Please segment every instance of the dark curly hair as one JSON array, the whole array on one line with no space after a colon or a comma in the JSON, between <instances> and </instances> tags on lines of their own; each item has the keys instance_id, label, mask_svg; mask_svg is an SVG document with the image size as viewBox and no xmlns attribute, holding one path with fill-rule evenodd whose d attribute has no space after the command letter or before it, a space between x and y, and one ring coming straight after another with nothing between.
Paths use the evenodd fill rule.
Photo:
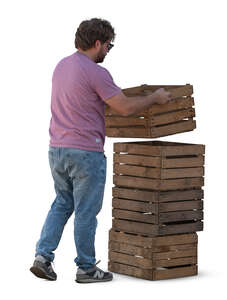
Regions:
<instances>
[{"instance_id":1,"label":"dark curly hair","mask_svg":"<svg viewBox=\"0 0 227 300\"><path fill-rule=\"evenodd\" d=\"M94 46L96 41L100 40L101 43L105 43L107 40L114 41L116 35L114 31L114 29L111 25L109 21L103 19L97 18L91 18L93 19L81 21L81 23L77 29L75 36L75 48L80 48L84 51L88 50Z\"/></svg>"}]
</instances>

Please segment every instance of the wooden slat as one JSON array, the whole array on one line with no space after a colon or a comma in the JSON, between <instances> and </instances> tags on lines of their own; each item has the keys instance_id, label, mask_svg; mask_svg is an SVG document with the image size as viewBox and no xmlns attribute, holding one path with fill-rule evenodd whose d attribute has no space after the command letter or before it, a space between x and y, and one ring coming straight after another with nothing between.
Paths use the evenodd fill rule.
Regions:
<instances>
[{"instance_id":1,"label":"wooden slat","mask_svg":"<svg viewBox=\"0 0 227 300\"><path fill-rule=\"evenodd\" d=\"M113 170L115 174L119 174L135 176L142 177L153 178L157 178L157 179L161 177L161 169L159 168L151 168L138 166L130 165L126 165L114 164L114 166Z\"/></svg>"},{"instance_id":2,"label":"wooden slat","mask_svg":"<svg viewBox=\"0 0 227 300\"><path fill-rule=\"evenodd\" d=\"M136 246L151 248L154 240L154 238L149 237L145 237L138 235L129 234L124 232L118 232L112 229L110 229L109 232L109 240L111 241L115 241L125 243L132 245L138 245ZM157 242L160 243L160 241ZM178 239L179 241L179 238ZM190 241L189 242L190 244Z\"/></svg>"},{"instance_id":3,"label":"wooden slat","mask_svg":"<svg viewBox=\"0 0 227 300\"><path fill-rule=\"evenodd\" d=\"M204 184L204 179L203 177L199 177L197 178L186 178L174 179L160 180L159 190L171 190L184 189L188 189L196 187L202 187ZM155 179L149 179L153 181ZM145 179L147 178L142 178Z\"/></svg>"},{"instance_id":4,"label":"wooden slat","mask_svg":"<svg viewBox=\"0 0 227 300\"><path fill-rule=\"evenodd\" d=\"M143 269L152 269L152 260L150 259L146 259L142 257L138 257L121 253L116 252L112 251L109 251L109 260L112 261L129 265L139 267Z\"/></svg>"},{"instance_id":5,"label":"wooden slat","mask_svg":"<svg viewBox=\"0 0 227 300\"><path fill-rule=\"evenodd\" d=\"M105 114L106 118L108 116L120 117L125 118L127 117L123 117L119 114L120 113L116 111L109 106L107 105L105 105ZM147 109L143 111L138 113L133 114L129 116L130 118L139 117L144 117L148 115L148 109ZM142 97L141 98L142 100ZM116 126L116 123L115 124Z\"/></svg>"},{"instance_id":6,"label":"wooden slat","mask_svg":"<svg viewBox=\"0 0 227 300\"><path fill-rule=\"evenodd\" d=\"M197 247L197 241L195 244L195 242L193 243L186 243L182 244L170 245L154 246L153 244L152 249L152 253L168 252L173 251L186 250ZM179 235L178 233L177 236Z\"/></svg>"},{"instance_id":7,"label":"wooden slat","mask_svg":"<svg viewBox=\"0 0 227 300\"><path fill-rule=\"evenodd\" d=\"M141 269L137 267L130 266L123 264L118 263L110 261L108 264L108 270L112 272L128 275L143 279L152 280L152 270L147 270Z\"/></svg>"},{"instance_id":8,"label":"wooden slat","mask_svg":"<svg viewBox=\"0 0 227 300\"><path fill-rule=\"evenodd\" d=\"M150 107L152 108L149 108L149 114L150 116L154 116L157 114L169 112L183 109L190 108L194 105L194 98L192 97L188 97L184 98L179 98L175 100L167 102L167 103L163 105L155 104Z\"/></svg>"},{"instance_id":9,"label":"wooden slat","mask_svg":"<svg viewBox=\"0 0 227 300\"><path fill-rule=\"evenodd\" d=\"M179 242L179 235L169 236L177 238L177 243L184 243L182 244L175 244L171 245L165 244L160 246L155 246L154 240L156 242L157 237L148 238L150 237L136 236L126 233L120 232L116 232L112 229L110 230L109 245L109 249L113 251L124 253L131 255L141 256L146 258L167 259L169 258L184 257L189 255L184 255L183 251L193 250L193 249L197 251L197 243L196 238L193 239L193 243L190 243L190 240L194 234L180 234L182 237ZM164 257L156 256L156 254L160 255L164 254ZM150 239L150 243L144 244L144 240L146 243ZM170 256L165 253L172 253ZM181 239L186 238L186 241ZM138 238L140 237L140 241ZM194 255L197 256L197 254Z\"/></svg>"},{"instance_id":10,"label":"wooden slat","mask_svg":"<svg viewBox=\"0 0 227 300\"><path fill-rule=\"evenodd\" d=\"M132 189L124 188L113 187L112 191L113 197L120 198L136 200L140 201L157 202L158 202L159 196L159 192L148 191ZM189 198L192 199L194 198Z\"/></svg>"},{"instance_id":11,"label":"wooden slat","mask_svg":"<svg viewBox=\"0 0 227 300\"><path fill-rule=\"evenodd\" d=\"M185 121L181 121L179 122L166 125L157 127L151 127L150 136L152 138L165 136L174 134L179 133L190 131L195 129L196 127L196 122L193 120L189 120ZM135 134L134 137L136 137Z\"/></svg>"},{"instance_id":12,"label":"wooden slat","mask_svg":"<svg viewBox=\"0 0 227 300\"><path fill-rule=\"evenodd\" d=\"M198 274L198 270L196 265L192 265L194 266L173 268L165 270L154 270L153 273L153 280L159 280L164 279L177 278L181 277L197 275Z\"/></svg>"},{"instance_id":13,"label":"wooden slat","mask_svg":"<svg viewBox=\"0 0 227 300\"><path fill-rule=\"evenodd\" d=\"M159 215L155 214L156 215L150 214L146 214L133 211L118 209L113 209L112 213L112 217L113 217L117 219L122 219L134 221L139 221L144 223L159 224L171 222L183 221L202 220L203 218L203 211L188 211L172 212L160 213Z\"/></svg>"},{"instance_id":14,"label":"wooden slat","mask_svg":"<svg viewBox=\"0 0 227 300\"><path fill-rule=\"evenodd\" d=\"M181 178L196 177L200 177L204 176L204 168L202 167L194 167L190 168L185 168L167 169L162 169L161 172L161 179Z\"/></svg>"},{"instance_id":15,"label":"wooden slat","mask_svg":"<svg viewBox=\"0 0 227 300\"><path fill-rule=\"evenodd\" d=\"M133 211L147 212L151 211L154 206L149 203L145 202L128 200L117 198L113 198L112 203L112 205L114 208L125 209Z\"/></svg>"},{"instance_id":16,"label":"wooden slat","mask_svg":"<svg viewBox=\"0 0 227 300\"><path fill-rule=\"evenodd\" d=\"M183 119L195 117L195 110L194 108L190 108L188 109L187 109L171 112L159 115L157 115L151 116L150 123L150 124L152 127L158 125L174 123L178 121L185 120ZM117 123L118 124L119 123L115 122L115 127ZM116 126L120 126L120 123L119 125ZM144 122L143 124L145 124Z\"/></svg>"},{"instance_id":17,"label":"wooden slat","mask_svg":"<svg viewBox=\"0 0 227 300\"><path fill-rule=\"evenodd\" d=\"M118 232L111 229L109 232L109 241L120 244L124 244L133 245L139 247L143 249L146 248L151 249L146 253L150 258L150 250L153 253L158 253L169 252L173 251L176 252L191 249L197 247L198 239L198 235L195 233L180 234L168 236L150 237L146 237L138 235L133 235L128 233L122 232ZM128 254L132 254L131 252L127 252ZM137 255L136 252L133 254Z\"/></svg>"},{"instance_id":18,"label":"wooden slat","mask_svg":"<svg viewBox=\"0 0 227 300\"><path fill-rule=\"evenodd\" d=\"M142 138L149 137L148 132L146 128L132 128L128 127L130 128L106 128L106 136L111 137L131 137L133 138L138 137Z\"/></svg>"},{"instance_id":19,"label":"wooden slat","mask_svg":"<svg viewBox=\"0 0 227 300\"><path fill-rule=\"evenodd\" d=\"M203 155L199 155L195 157L184 156L176 158L163 158L160 161L160 157L139 155L122 154L118 154L114 153L114 163L122 163L134 165L145 166L155 167L170 168L191 167L196 167L203 166L204 164L204 157Z\"/></svg>"},{"instance_id":20,"label":"wooden slat","mask_svg":"<svg viewBox=\"0 0 227 300\"><path fill-rule=\"evenodd\" d=\"M122 154L118 154L114 153L114 163L124 163L132 165L146 166L155 167L161 167L161 161L159 157L148 156L140 155L134 155L126 154L128 155Z\"/></svg>"},{"instance_id":21,"label":"wooden slat","mask_svg":"<svg viewBox=\"0 0 227 300\"><path fill-rule=\"evenodd\" d=\"M180 267L167 269L168 268L149 270L141 269L137 267L127 265L110 261L108 263L108 269L109 271L122 274L132 276L139 278L150 280L161 280L168 279L177 278L196 275L198 274L198 270L197 265L188 266L184 266Z\"/></svg>"},{"instance_id":22,"label":"wooden slat","mask_svg":"<svg viewBox=\"0 0 227 300\"><path fill-rule=\"evenodd\" d=\"M156 168L137 166L124 164L125 165L115 164L113 170L115 174L120 174L132 176L144 177L148 178L165 179L179 178L198 177L202 177L204 174L204 168L202 167L186 168L166 169Z\"/></svg>"},{"instance_id":23,"label":"wooden slat","mask_svg":"<svg viewBox=\"0 0 227 300\"><path fill-rule=\"evenodd\" d=\"M151 259L152 259L152 249L145 248L140 246L131 245L126 243L121 243L114 241L109 241L109 250L116 252L118 252L136 256L140 256L144 258Z\"/></svg>"},{"instance_id":24,"label":"wooden slat","mask_svg":"<svg viewBox=\"0 0 227 300\"><path fill-rule=\"evenodd\" d=\"M197 255L197 247L191 247L191 248L183 250L174 251L164 252L157 253L153 253L153 260L170 259L174 258L187 257L196 257Z\"/></svg>"},{"instance_id":25,"label":"wooden slat","mask_svg":"<svg viewBox=\"0 0 227 300\"><path fill-rule=\"evenodd\" d=\"M140 144L133 142L131 143L114 143L114 152L121 153L119 152L124 152L130 154L146 155L155 156L161 156L162 151L162 147L161 144L159 145L152 144L151 142L146 144L144 143L140 143Z\"/></svg>"},{"instance_id":26,"label":"wooden slat","mask_svg":"<svg viewBox=\"0 0 227 300\"><path fill-rule=\"evenodd\" d=\"M202 220L203 218L203 211L199 211L186 211L170 212L160 213L159 216L159 222L160 224L163 223L181 221L199 220Z\"/></svg>"},{"instance_id":27,"label":"wooden slat","mask_svg":"<svg viewBox=\"0 0 227 300\"><path fill-rule=\"evenodd\" d=\"M163 165L160 167L165 168L171 168L190 167L196 167L203 166L204 164L204 157L203 155L199 155L195 157L186 157L172 158L163 158L161 164Z\"/></svg>"},{"instance_id":28,"label":"wooden slat","mask_svg":"<svg viewBox=\"0 0 227 300\"><path fill-rule=\"evenodd\" d=\"M159 234L162 235L174 234L190 232L195 232L203 230L203 224L201 221L197 221L193 223L178 224L170 225L163 226L165 227L160 226L159 230Z\"/></svg>"},{"instance_id":29,"label":"wooden slat","mask_svg":"<svg viewBox=\"0 0 227 300\"><path fill-rule=\"evenodd\" d=\"M181 201L192 200L196 199L199 200L204 198L204 193L202 189L197 189L181 191L169 191L165 192L155 191L150 191L140 190L132 188L125 188L113 187L112 191L113 193L113 197L120 198L135 200L141 201L156 202L162 203L163 202L170 202Z\"/></svg>"},{"instance_id":30,"label":"wooden slat","mask_svg":"<svg viewBox=\"0 0 227 300\"><path fill-rule=\"evenodd\" d=\"M180 201L174 202L160 203L159 206L159 212L163 212L180 211L192 210L194 209L198 210L203 209L203 201L201 200L195 200L191 201L187 200L189 201Z\"/></svg>"},{"instance_id":31,"label":"wooden slat","mask_svg":"<svg viewBox=\"0 0 227 300\"><path fill-rule=\"evenodd\" d=\"M146 237L139 235L127 234L129 233L115 231L114 229L110 229L109 232L109 240L111 240L129 244L143 247L152 248L154 252L167 251L178 249L184 245L193 244L197 244L198 242L198 236L196 232L192 233L181 234L165 236L151 237Z\"/></svg>"},{"instance_id":32,"label":"wooden slat","mask_svg":"<svg viewBox=\"0 0 227 300\"><path fill-rule=\"evenodd\" d=\"M166 125L157 127L152 127L148 130L147 128L125 127L118 127L120 128L115 127L111 128L107 127L106 130L106 136L111 137L124 137L131 138L129 137L137 138L141 138L152 137L150 138L160 137L177 133L185 132L190 131L196 128L196 123L194 120L188 119L190 120L181 121L179 122Z\"/></svg>"},{"instance_id":33,"label":"wooden slat","mask_svg":"<svg viewBox=\"0 0 227 300\"><path fill-rule=\"evenodd\" d=\"M138 126L142 126L146 127L146 119L142 118L130 117L109 117L107 116L105 120L106 126L107 127L123 127Z\"/></svg>"},{"instance_id":34,"label":"wooden slat","mask_svg":"<svg viewBox=\"0 0 227 300\"><path fill-rule=\"evenodd\" d=\"M184 144L180 145L180 142L178 145L172 146L171 145L169 146L167 145L162 147L162 155L165 156L178 156L193 155L197 155L204 154L205 152L205 145L199 144Z\"/></svg>"},{"instance_id":35,"label":"wooden slat","mask_svg":"<svg viewBox=\"0 0 227 300\"><path fill-rule=\"evenodd\" d=\"M165 190L189 189L195 187L200 187L204 185L204 179L202 178L190 178L172 179L166 180L152 179L144 178L129 176L120 176L114 175L113 177L113 181L116 186L119 186L145 189L158 190L162 191Z\"/></svg>"},{"instance_id":36,"label":"wooden slat","mask_svg":"<svg viewBox=\"0 0 227 300\"><path fill-rule=\"evenodd\" d=\"M150 141L134 142L128 142L123 144L134 145L143 145L155 147L171 147L186 146L184 147L193 146L197 146L198 144L187 143L171 142L155 140L154 141ZM199 146L201 146L200 144Z\"/></svg>"},{"instance_id":37,"label":"wooden slat","mask_svg":"<svg viewBox=\"0 0 227 300\"><path fill-rule=\"evenodd\" d=\"M171 267L185 265L195 265L197 262L197 257L193 256L191 257L183 257L174 259L170 259L156 260L154 261L153 266L158 267Z\"/></svg>"},{"instance_id":38,"label":"wooden slat","mask_svg":"<svg viewBox=\"0 0 227 300\"><path fill-rule=\"evenodd\" d=\"M158 225L149 224L131 221L125 220L113 219L112 221L113 227L114 229L123 231L125 232L141 234L154 235L158 235Z\"/></svg>"},{"instance_id":39,"label":"wooden slat","mask_svg":"<svg viewBox=\"0 0 227 300\"><path fill-rule=\"evenodd\" d=\"M176 191L160 192L159 197L159 201L160 203L163 202L180 201L187 200L199 199L203 199L204 195L204 191L201 189L192 189L194 190Z\"/></svg>"},{"instance_id":40,"label":"wooden slat","mask_svg":"<svg viewBox=\"0 0 227 300\"><path fill-rule=\"evenodd\" d=\"M176 156L182 156L184 157L188 155L197 155L204 154L205 152L205 145L200 144L178 143L158 141L151 141L147 142L136 142L118 143L114 143L114 152L118 153L122 152L130 154L134 154L152 156L175 156L175 158L177 158Z\"/></svg>"},{"instance_id":41,"label":"wooden slat","mask_svg":"<svg viewBox=\"0 0 227 300\"><path fill-rule=\"evenodd\" d=\"M122 219L135 221L139 221L144 223L157 224L158 224L158 215L146 214L133 211L124 210L120 209L113 209L112 213L112 217L113 217L116 219Z\"/></svg>"},{"instance_id":42,"label":"wooden slat","mask_svg":"<svg viewBox=\"0 0 227 300\"><path fill-rule=\"evenodd\" d=\"M157 247L168 246L179 245L191 243L197 243L198 241L198 236L196 232L192 233L182 234L179 234L170 236L156 237L152 239L152 245ZM157 249L158 252L160 252L160 249Z\"/></svg>"},{"instance_id":43,"label":"wooden slat","mask_svg":"<svg viewBox=\"0 0 227 300\"><path fill-rule=\"evenodd\" d=\"M147 189L156 190L160 190L160 180L158 179L150 179L137 177L127 176L120 176L114 175L113 177L113 181L116 186L130 187L137 188ZM175 189L177 188L172 188Z\"/></svg>"},{"instance_id":44,"label":"wooden slat","mask_svg":"<svg viewBox=\"0 0 227 300\"><path fill-rule=\"evenodd\" d=\"M150 224L137 222L125 220L116 219L112 219L113 229L122 231L130 233L143 234L152 236L159 235L166 235L171 234L186 233L200 231L203 229L203 223L200 221L186 223L176 224L169 224L164 226L160 225L161 226Z\"/></svg>"}]
</instances>

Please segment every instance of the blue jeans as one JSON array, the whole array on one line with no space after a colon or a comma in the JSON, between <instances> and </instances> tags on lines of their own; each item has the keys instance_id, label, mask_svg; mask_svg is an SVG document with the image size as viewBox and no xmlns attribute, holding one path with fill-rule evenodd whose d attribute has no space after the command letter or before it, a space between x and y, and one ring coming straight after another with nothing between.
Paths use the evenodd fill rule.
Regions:
<instances>
[{"instance_id":1,"label":"blue jeans","mask_svg":"<svg viewBox=\"0 0 227 300\"><path fill-rule=\"evenodd\" d=\"M52 204L42 229L40 238L36 245L36 257L39 253L50 261L53 261L55 256L53 252L57 247L60 241L64 227L73 212L75 212L74 227L74 239L77 252L77 256L74 260L77 266L84 269L88 269L96 263L95 254L95 235L97 224L97 215L101 209L102 205L106 178L106 158L103 152L87 151L75 148L69 148L49 147L49 160L51 171L54 181L54 185L56 194L56 198Z\"/></svg>"}]
</instances>

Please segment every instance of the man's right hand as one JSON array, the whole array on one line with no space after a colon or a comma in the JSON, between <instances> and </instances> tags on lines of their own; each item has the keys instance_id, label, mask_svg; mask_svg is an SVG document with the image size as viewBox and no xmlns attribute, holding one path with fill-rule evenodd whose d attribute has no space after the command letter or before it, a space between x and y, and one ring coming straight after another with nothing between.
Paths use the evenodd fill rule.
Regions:
<instances>
[{"instance_id":1,"label":"man's right hand","mask_svg":"<svg viewBox=\"0 0 227 300\"><path fill-rule=\"evenodd\" d=\"M171 99L171 93L167 91L166 92L164 88L160 88L153 93L153 94L155 97L155 103L158 104L164 104L170 101Z\"/></svg>"}]
</instances>

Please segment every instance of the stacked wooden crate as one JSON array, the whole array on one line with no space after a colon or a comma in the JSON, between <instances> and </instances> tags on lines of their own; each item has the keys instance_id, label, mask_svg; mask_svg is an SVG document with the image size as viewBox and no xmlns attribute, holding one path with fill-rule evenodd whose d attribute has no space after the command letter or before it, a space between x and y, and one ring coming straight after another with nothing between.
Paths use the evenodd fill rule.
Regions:
<instances>
[{"instance_id":1,"label":"stacked wooden crate","mask_svg":"<svg viewBox=\"0 0 227 300\"><path fill-rule=\"evenodd\" d=\"M105 111L106 131L106 136L111 137L155 138L193 130L196 128L196 123L194 119L195 115L193 92L193 86L189 84L182 86L164 86L142 85L141 86L122 90L125 95L129 97L149 95L149 94L162 87L171 92L171 101L164 105L153 104L149 109L128 117L122 117L115 111L106 105Z\"/></svg>"},{"instance_id":2,"label":"stacked wooden crate","mask_svg":"<svg viewBox=\"0 0 227 300\"><path fill-rule=\"evenodd\" d=\"M114 174L113 179L115 186L113 190L113 221L109 239L109 271L130 275L151 280L165 279L193 275L197 274L197 231L203 230L203 192L202 187L204 183L204 157L205 149L204 145L156 141L114 143Z\"/></svg>"},{"instance_id":3,"label":"stacked wooden crate","mask_svg":"<svg viewBox=\"0 0 227 300\"><path fill-rule=\"evenodd\" d=\"M133 276L145 279L152 280L168 279L187 276L196 275L198 271L197 264L197 234L193 233L173 235L161 237L150 237L141 235L137 235L116 231L112 229L109 236L109 262L108 266L110 271Z\"/></svg>"}]
</instances>

